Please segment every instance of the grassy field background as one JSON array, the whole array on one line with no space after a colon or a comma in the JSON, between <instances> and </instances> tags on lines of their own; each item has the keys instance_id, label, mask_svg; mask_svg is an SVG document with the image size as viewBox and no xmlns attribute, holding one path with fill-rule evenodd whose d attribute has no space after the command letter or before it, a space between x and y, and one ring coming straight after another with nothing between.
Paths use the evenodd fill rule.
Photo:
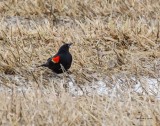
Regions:
<instances>
[{"instance_id":1,"label":"grassy field background","mask_svg":"<svg viewBox=\"0 0 160 126\"><path fill-rule=\"evenodd\" d=\"M92 126L103 125L101 126L114 125L128 126L132 125L141 126L160 126L160 97L160 83L160 40L159 36L160 4L160 0L67 0L0 0L0 93L0 125L41 125L68 126L81 125ZM49 70L44 68L35 67L45 62L47 58L56 53L60 46L66 42L72 42L73 44L70 50L73 56L73 63L71 68L69 78L67 74L55 75ZM102 84L110 90L107 94L99 93L92 88ZM134 91L134 86L138 83L140 86L141 92ZM156 86L156 91L149 88L150 80L155 83L151 86ZM73 94L72 88L69 85L76 87ZM90 87L88 90L83 88L87 86ZM77 90L82 91L80 96Z\"/></svg>"}]
</instances>

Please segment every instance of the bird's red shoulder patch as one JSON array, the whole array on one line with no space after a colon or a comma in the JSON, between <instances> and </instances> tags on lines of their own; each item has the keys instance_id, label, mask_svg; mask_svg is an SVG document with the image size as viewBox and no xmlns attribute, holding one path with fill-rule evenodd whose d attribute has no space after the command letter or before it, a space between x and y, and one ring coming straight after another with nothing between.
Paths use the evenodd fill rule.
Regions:
<instances>
[{"instance_id":1,"label":"bird's red shoulder patch","mask_svg":"<svg viewBox=\"0 0 160 126\"><path fill-rule=\"evenodd\" d=\"M52 58L52 62L57 63L59 63L60 59L60 56L57 56Z\"/></svg>"}]
</instances>

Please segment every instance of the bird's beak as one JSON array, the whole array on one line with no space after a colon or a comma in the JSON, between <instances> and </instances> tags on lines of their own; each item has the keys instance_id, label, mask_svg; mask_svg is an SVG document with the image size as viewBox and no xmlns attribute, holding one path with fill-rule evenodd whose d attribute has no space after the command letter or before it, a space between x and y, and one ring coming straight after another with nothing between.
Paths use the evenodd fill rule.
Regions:
<instances>
[{"instance_id":1,"label":"bird's beak","mask_svg":"<svg viewBox=\"0 0 160 126\"><path fill-rule=\"evenodd\" d=\"M67 45L70 47L73 43L71 43Z\"/></svg>"}]
</instances>

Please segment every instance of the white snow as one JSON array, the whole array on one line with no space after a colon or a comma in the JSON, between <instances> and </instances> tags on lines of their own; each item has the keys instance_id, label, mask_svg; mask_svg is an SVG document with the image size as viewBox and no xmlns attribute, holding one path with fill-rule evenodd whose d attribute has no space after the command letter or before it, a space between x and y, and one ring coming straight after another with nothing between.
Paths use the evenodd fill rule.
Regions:
<instances>
[{"instance_id":1,"label":"white snow","mask_svg":"<svg viewBox=\"0 0 160 126\"><path fill-rule=\"evenodd\" d=\"M101 80L97 82L95 82L90 85L84 85L80 88L76 86L71 82L69 82L69 91L71 94L78 95L82 95L86 94L90 95L91 94L96 93L100 95L107 95L113 97L115 97L119 95L119 93L128 92L134 92L138 93L143 94L153 95L159 99L160 99L160 86L159 81L160 83L159 79L144 77L140 77L137 81L136 79L132 77L133 78L129 78L134 81L134 85L130 87L128 87L123 79L119 79L114 83L116 84L111 84L114 86L112 87L107 87L105 82Z\"/></svg>"},{"instance_id":2,"label":"white snow","mask_svg":"<svg viewBox=\"0 0 160 126\"><path fill-rule=\"evenodd\" d=\"M98 81L93 81L91 84L77 85L74 80L68 82L68 89L71 94L75 96L90 95L96 94L101 95L106 95L110 97L118 97L127 93L131 93L132 92L141 94L146 95L152 95L156 97L156 98L160 100L160 78L152 78L144 76L138 77L139 78L134 77L126 78L121 76L116 78L116 76L114 76L112 77L113 81L106 80L102 79ZM17 76L9 78L11 79L17 83L19 84L10 88L10 89L1 84L0 89L1 92L4 91L12 92L12 88L16 90L16 92L22 92L22 91L27 93L35 91L34 88L34 87L29 86L31 82L26 82L25 78L18 76ZM40 90L44 92L45 93L49 93L50 91L51 90L47 89L44 88ZM63 88L63 85L60 87ZM0 83L2 83L1 80Z\"/></svg>"}]
</instances>

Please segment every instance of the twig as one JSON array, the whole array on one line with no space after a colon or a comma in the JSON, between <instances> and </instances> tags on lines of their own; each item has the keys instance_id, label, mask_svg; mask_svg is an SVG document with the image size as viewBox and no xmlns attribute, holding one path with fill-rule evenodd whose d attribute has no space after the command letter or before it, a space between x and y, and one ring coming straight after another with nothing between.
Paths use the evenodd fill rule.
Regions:
<instances>
[{"instance_id":1,"label":"twig","mask_svg":"<svg viewBox=\"0 0 160 126\"><path fill-rule=\"evenodd\" d=\"M117 56L117 61L119 62L116 62L120 65L124 64L124 60L123 59L115 50L114 48L113 50Z\"/></svg>"},{"instance_id":2,"label":"twig","mask_svg":"<svg viewBox=\"0 0 160 126\"><path fill-rule=\"evenodd\" d=\"M99 65L101 65L100 56L99 51L98 44L96 45L97 55Z\"/></svg>"},{"instance_id":3,"label":"twig","mask_svg":"<svg viewBox=\"0 0 160 126\"><path fill-rule=\"evenodd\" d=\"M18 46L17 41L15 41L16 48L19 58L18 56L19 63L20 61L20 56L21 58Z\"/></svg>"},{"instance_id":4,"label":"twig","mask_svg":"<svg viewBox=\"0 0 160 126\"><path fill-rule=\"evenodd\" d=\"M7 36L7 35L4 30L1 30L5 36L6 38Z\"/></svg>"},{"instance_id":5,"label":"twig","mask_svg":"<svg viewBox=\"0 0 160 126\"><path fill-rule=\"evenodd\" d=\"M40 87L38 82L35 76L31 70L31 73L34 79L38 86L39 87Z\"/></svg>"},{"instance_id":6,"label":"twig","mask_svg":"<svg viewBox=\"0 0 160 126\"><path fill-rule=\"evenodd\" d=\"M17 22L16 21L17 25L18 31L21 37L22 37L22 33L20 29L18 23L18 19Z\"/></svg>"},{"instance_id":7,"label":"twig","mask_svg":"<svg viewBox=\"0 0 160 126\"><path fill-rule=\"evenodd\" d=\"M159 20L158 23L158 29L156 38L156 42L158 42L159 36Z\"/></svg>"}]
</instances>

